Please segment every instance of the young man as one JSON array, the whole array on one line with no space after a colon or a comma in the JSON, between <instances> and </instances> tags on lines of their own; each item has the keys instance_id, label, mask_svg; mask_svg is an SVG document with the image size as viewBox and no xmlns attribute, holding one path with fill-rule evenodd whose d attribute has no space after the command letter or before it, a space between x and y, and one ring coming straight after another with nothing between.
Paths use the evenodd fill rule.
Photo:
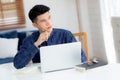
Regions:
<instances>
[{"instance_id":1,"label":"young man","mask_svg":"<svg viewBox=\"0 0 120 80\"><path fill-rule=\"evenodd\" d=\"M15 68L19 69L25 67L32 59L33 63L41 62L40 61L40 57L39 48L42 46L54 45L59 44L67 43L76 42L76 40L73 36L71 32L66 30L61 29L57 29L53 28L52 23L50 12L49 13L50 8L44 5L37 5L35 6L30 10L29 15L30 20L31 20L34 27L38 28L39 31L37 32L35 32L30 36L25 39L21 47L20 48L20 49L16 55L14 59L14 64ZM82 57L82 59L81 57L82 62L86 61L85 52L84 54L83 49L81 53Z\"/></svg>"}]
</instances>

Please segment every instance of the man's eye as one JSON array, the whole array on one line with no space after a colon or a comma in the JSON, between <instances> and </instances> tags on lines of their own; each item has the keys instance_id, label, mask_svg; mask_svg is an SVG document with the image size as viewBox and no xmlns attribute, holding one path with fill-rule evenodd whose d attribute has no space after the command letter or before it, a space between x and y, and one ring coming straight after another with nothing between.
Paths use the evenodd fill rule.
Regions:
<instances>
[{"instance_id":1,"label":"man's eye","mask_svg":"<svg viewBox=\"0 0 120 80\"><path fill-rule=\"evenodd\" d=\"M45 20L41 20L41 22L45 22Z\"/></svg>"},{"instance_id":2,"label":"man's eye","mask_svg":"<svg viewBox=\"0 0 120 80\"><path fill-rule=\"evenodd\" d=\"M48 19L51 19L51 16L49 16Z\"/></svg>"}]
</instances>

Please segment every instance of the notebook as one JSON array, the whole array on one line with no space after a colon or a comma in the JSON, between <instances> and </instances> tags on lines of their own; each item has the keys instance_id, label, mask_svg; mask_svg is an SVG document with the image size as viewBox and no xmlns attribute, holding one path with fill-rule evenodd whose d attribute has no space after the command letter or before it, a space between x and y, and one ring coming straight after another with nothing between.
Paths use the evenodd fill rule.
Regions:
<instances>
[{"instance_id":1,"label":"notebook","mask_svg":"<svg viewBox=\"0 0 120 80\"><path fill-rule=\"evenodd\" d=\"M79 42L72 42L74 43L70 43L62 44L54 45L42 47L40 49L40 53L41 65L40 70L41 68L41 72L48 72L62 70L72 68L76 65L80 64L81 62L81 43Z\"/></svg>"},{"instance_id":2,"label":"notebook","mask_svg":"<svg viewBox=\"0 0 120 80\"><path fill-rule=\"evenodd\" d=\"M77 65L76 64L75 69L82 72L88 70L100 67L108 64L107 62L99 61L96 63L92 62L88 63L86 62L82 64Z\"/></svg>"}]
</instances>

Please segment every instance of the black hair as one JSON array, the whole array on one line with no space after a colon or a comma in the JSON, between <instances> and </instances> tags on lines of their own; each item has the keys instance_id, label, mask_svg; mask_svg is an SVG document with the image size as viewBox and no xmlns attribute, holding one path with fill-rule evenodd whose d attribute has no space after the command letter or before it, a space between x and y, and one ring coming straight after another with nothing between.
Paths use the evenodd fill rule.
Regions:
<instances>
[{"instance_id":1,"label":"black hair","mask_svg":"<svg viewBox=\"0 0 120 80\"><path fill-rule=\"evenodd\" d=\"M44 13L49 11L51 9L47 6L43 5L35 5L29 12L29 14L28 14L31 21L34 22L35 22L36 19L38 15L44 14Z\"/></svg>"}]
</instances>

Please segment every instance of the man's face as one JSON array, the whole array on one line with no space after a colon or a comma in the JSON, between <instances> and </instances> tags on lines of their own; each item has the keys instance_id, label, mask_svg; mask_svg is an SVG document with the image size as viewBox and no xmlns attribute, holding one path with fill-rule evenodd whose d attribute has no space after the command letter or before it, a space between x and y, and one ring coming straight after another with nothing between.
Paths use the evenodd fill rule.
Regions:
<instances>
[{"instance_id":1,"label":"man's face","mask_svg":"<svg viewBox=\"0 0 120 80\"><path fill-rule=\"evenodd\" d=\"M52 22L51 17L49 12L47 12L41 15L37 16L37 21L32 24L39 29L41 33L42 32L46 31L51 32L52 30Z\"/></svg>"}]
</instances>

